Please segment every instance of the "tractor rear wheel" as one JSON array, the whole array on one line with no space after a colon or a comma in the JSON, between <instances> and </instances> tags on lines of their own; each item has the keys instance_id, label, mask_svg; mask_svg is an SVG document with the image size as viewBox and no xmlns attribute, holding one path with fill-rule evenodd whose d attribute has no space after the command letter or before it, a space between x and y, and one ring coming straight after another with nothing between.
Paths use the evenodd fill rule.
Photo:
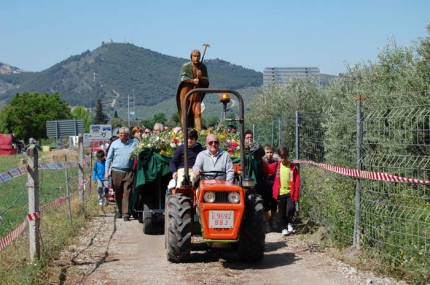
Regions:
<instances>
[{"instance_id":1,"label":"tractor rear wheel","mask_svg":"<svg viewBox=\"0 0 430 285\"><path fill-rule=\"evenodd\" d=\"M173 194L168 196L167 207L166 212L167 214L165 222L167 223L167 232L165 232L167 240L167 260L175 262L183 262L190 258L191 246L192 224L192 203L190 198L181 194Z\"/></svg>"},{"instance_id":2,"label":"tractor rear wheel","mask_svg":"<svg viewBox=\"0 0 430 285\"><path fill-rule=\"evenodd\" d=\"M244 219L241 226L240 232L240 236L238 244L238 253L241 260L248 262L261 262L264 256L265 244L264 210L263 205L263 199L259 196L255 197L254 213L254 217L249 217Z\"/></svg>"},{"instance_id":3,"label":"tractor rear wheel","mask_svg":"<svg viewBox=\"0 0 430 285\"><path fill-rule=\"evenodd\" d=\"M144 206L142 216L143 214L142 220L143 218L143 232L146 234L151 234L153 231L153 221L152 214L150 211L149 205L145 203Z\"/></svg>"}]
</instances>

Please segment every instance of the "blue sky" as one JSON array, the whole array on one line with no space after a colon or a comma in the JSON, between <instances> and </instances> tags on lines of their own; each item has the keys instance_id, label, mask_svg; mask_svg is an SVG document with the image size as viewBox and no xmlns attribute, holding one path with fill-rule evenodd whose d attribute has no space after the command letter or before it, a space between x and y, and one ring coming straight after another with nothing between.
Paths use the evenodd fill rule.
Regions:
<instances>
[{"instance_id":1,"label":"blue sky","mask_svg":"<svg viewBox=\"0 0 430 285\"><path fill-rule=\"evenodd\" d=\"M184 1L150 0L126 0L122 1L104 0L71 0L67 1L27 0L0 0L1 19L0 24L0 62L29 71L41 71L71 56L99 47L103 41L126 42L168 55L187 59L192 49L203 49L202 43L210 43L205 59L217 58L261 72L266 67L319 67L322 73L335 75L346 70L344 61L351 65L363 61L376 61L379 47L387 45L389 38L394 37L398 45L407 46L419 38L428 36L425 29L430 19L430 0L403 1L399 0L364 0L358 1L341 0L299 0L293 1L269 0L263 1L249 0Z\"/></svg>"}]
</instances>

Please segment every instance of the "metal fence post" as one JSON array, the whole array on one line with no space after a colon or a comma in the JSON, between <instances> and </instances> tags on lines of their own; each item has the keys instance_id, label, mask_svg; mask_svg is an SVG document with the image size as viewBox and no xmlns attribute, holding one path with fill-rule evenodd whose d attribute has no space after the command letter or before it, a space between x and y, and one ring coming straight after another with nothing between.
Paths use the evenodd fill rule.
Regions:
<instances>
[{"instance_id":1,"label":"metal fence post","mask_svg":"<svg viewBox=\"0 0 430 285\"><path fill-rule=\"evenodd\" d=\"M300 145L299 141L300 137L299 130L299 115L300 117L299 111L296 111L295 116L295 158L296 160L300 160ZM296 208L297 214L300 218L300 195L299 198L296 203ZM298 169L300 172L300 164L297 164Z\"/></svg>"},{"instance_id":2,"label":"metal fence post","mask_svg":"<svg viewBox=\"0 0 430 285\"><path fill-rule=\"evenodd\" d=\"M68 170L67 163L67 155L65 155L65 160L66 164L65 171L65 179L66 179L65 183L66 187L66 194L68 198L67 205L68 203L68 215L71 223L72 221L71 204L70 199L69 182Z\"/></svg>"},{"instance_id":3,"label":"metal fence post","mask_svg":"<svg viewBox=\"0 0 430 285\"><path fill-rule=\"evenodd\" d=\"M27 151L28 165L27 186L28 192L29 214L31 215L35 213L39 214L39 181L38 158L38 152L37 148L33 144ZM29 221L29 227L30 249L30 261L34 261L35 258L40 259L40 219L36 218Z\"/></svg>"},{"instance_id":4,"label":"metal fence post","mask_svg":"<svg viewBox=\"0 0 430 285\"><path fill-rule=\"evenodd\" d=\"M81 214L85 214L84 201L84 197L85 187L83 187L84 177L84 172L83 165L84 167L83 156L83 138L82 134L79 134L78 137L78 182L79 192L80 210Z\"/></svg>"},{"instance_id":5,"label":"metal fence post","mask_svg":"<svg viewBox=\"0 0 430 285\"><path fill-rule=\"evenodd\" d=\"M361 229L361 206L360 202L361 198L361 182L359 176L356 181L356 192L355 215L354 230L353 245L358 249L360 249ZM357 101L356 105L357 109L357 154L356 161L357 159L356 169L360 171L362 166L361 161L362 137L362 119L363 117L361 111L361 95L357 94Z\"/></svg>"},{"instance_id":6,"label":"metal fence post","mask_svg":"<svg viewBox=\"0 0 430 285\"><path fill-rule=\"evenodd\" d=\"M282 144L282 129L281 120L281 116L279 116L278 119L278 149Z\"/></svg>"},{"instance_id":7,"label":"metal fence post","mask_svg":"<svg viewBox=\"0 0 430 285\"><path fill-rule=\"evenodd\" d=\"M271 145L274 146L274 120L272 120L271 127Z\"/></svg>"}]
</instances>

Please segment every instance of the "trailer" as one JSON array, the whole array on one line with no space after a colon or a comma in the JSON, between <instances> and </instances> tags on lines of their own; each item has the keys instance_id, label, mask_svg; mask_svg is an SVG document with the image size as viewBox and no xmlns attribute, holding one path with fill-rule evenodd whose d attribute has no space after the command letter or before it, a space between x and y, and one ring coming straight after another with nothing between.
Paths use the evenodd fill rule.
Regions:
<instances>
[{"instance_id":1,"label":"trailer","mask_svg":"<svg viewBox=\"0 0 430 285\"><path fill-rule=\"evenodd\" d=\"M0 155L13 155L17 154L17 147L13 142L13 135L11 134L0 134Z\"/></svg>"}]
</instances>

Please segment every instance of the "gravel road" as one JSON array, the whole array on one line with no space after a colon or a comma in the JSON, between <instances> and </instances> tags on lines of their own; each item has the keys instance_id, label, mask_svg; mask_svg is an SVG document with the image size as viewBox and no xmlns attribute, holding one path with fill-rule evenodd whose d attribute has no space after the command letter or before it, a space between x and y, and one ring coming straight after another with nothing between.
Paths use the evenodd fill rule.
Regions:
<instances>
[{"instance_id":1,"label":"gravel road","mask_svg":"<svg viewBox=\"0 0 430 285\"><path fill-rule=\"evenodd\" d=\"M328 284L408 284L404 282L397 282L388 278L378 277L370 273L360 271L342 262L331 257L326 253L313 251L302 240L298 234L286 237L278 233L270 233L266 235L266 245L265 256L262 262L258 264L252 264L241 262L235 252L227 250L193 251L189 262L180 264L167 262L163 234L145 235L142 231L142 224L133 219L128 222L114 218L113 210L114 206L103 207L103 214L92 221L90 226L73 245L67 247L56 262L52 272L56 272L47 278L46 284L218 284L313 284L323 285Z\"/></svg>"}]
</instances>

